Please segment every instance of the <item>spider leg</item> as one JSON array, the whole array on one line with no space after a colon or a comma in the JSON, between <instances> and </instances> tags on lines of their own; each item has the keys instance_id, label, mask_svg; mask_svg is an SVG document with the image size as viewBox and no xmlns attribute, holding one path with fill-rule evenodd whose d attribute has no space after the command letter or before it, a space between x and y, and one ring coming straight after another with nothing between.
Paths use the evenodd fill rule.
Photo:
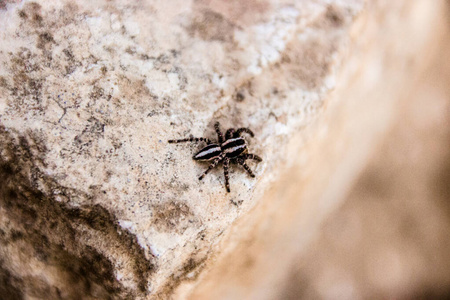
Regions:
<instances>
[{"instance_id":1,"label":"spider leg","mask_svg":"<svg viewBox=\"0 0 450 300\"><path fill-rule=\"evenodd\" d=\"M233 128L231 128L227 130L225 136L225 140L227 140L233 137L235 133L235 129Z\"/></svg>"},{"instance_id":2,"label":"spider leg","mask_svg":"<svg viewBox=\"0 0 450 300\"><path fill-rule=\"evenodd\" d=\"M225 141L224 140L221 130L220 132L219 123L219 122L216 122L214 126L215 128L215 130L218 136L219 144L221 144Z\"/></svg>"},{"instance_id":3,"label":"spider leg","mask_svg":"<svg viewBox=\"0 0 450 300\"><path fill-rule=\"evenodd\" d=\"M244 169L248 172L251 177L255 177L255 175L249 167L245 162L244 159L240 158L237 158L236 160L238 164L242 165Z\"/></svg>"},{"instance_id":4,"label":"spider leg","mask_svg":"<svg viewBox=\"0 0 450 300\"><path fill-rule=\"evenodd\" d=\"M254 137L254 133L248 128L241 128L237 129L234 135L236 137L241 136L239 135L243 132L247 133L252 137Z\"/></svg>"},{"instance_id":5,"label":"spider leg","mask_svg":"<svg viewBox=\"0 0 450 300\"><path fill-rule=\"evenodd\" d=\"M245 153L240 156L238 156L244 160L248 159L252 159L257 161L260 162L262 161L262 158L257 155L249 153Z\"/></svg>"},{"instance_id":6,"label":"spider leg","mask_svg":"<svg viewBox=\"0 0 450 300\"><path fill-rule=\"evenodd\" d=\"M211 169L215 168L220 161L224 159L225 155L223 154L222 154L214 160L205 171L199 178L199 180L202 180L205 176Z\"/></svg>"},{"instance_id":7,"label":"spider leg","mask_svg":"<svg viewBox=\"0 0 450 300\"><path fill-rule=\"evenodd\" d=\"M207 143L207 144L211 144L212 143L209 139L205 138L199 138L192 137L188 138L172 140L168 140L168 143L174 143L191 142L196 142L203 141Z\"/></svg>"},{"instance_id":8,"label":"spider leg","mask_svg":"<svg viewBox=\"0 0 450 300\"><path fill-rule=\"evenodd\" d=\"M226 157L225 158L223 164L224 169L225 183L227 192L230 192L229 180L229 176L228 172L229 164L230 159Z\"/></svg>"}]
</instances>

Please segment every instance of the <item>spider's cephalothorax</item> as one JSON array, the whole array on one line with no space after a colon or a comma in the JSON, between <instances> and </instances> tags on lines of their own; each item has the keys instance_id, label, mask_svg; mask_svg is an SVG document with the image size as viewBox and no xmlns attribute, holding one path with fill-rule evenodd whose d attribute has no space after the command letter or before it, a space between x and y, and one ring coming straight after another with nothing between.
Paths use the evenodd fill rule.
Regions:
<instances>
[{"instance_id":1,"label":"spider's cephalothorax","mask_svg":"<svg viewBox=\"0 0 450 300\"><path fill-rule=\"evenodd\" d=\"M169 140L168 143L195 142L203 141L208 144L192 157L194 160L213 161L208 168L199 178L201 181L207 173L216 166L219 162L223 161L226 189L230 193L228 169L230 162L235 162L243 166L244 169L249 173L251 177L255 177L252 171L245 162L246 159L252 159L260 162L262 159L257 155L248 153L247 145L245 139L239 135L244 132L253 137L254 135L250 129L246 128L240 128L236 130L233 128L228 129L225 134L225 138L224 138L217 122L214 126L218 136L218 143L214 143L210 140L205 138L194 138L194 137L176 140Z\"/></svg>"}]
</instances>

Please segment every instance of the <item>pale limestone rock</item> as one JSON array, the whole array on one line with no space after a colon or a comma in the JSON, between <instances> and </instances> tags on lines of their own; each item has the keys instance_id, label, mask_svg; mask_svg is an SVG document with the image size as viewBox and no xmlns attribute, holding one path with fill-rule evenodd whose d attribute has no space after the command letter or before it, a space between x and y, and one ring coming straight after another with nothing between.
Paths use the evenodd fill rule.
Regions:
<instances>
[{"instance_id":1,"label":"pale limestone rock","mask_svg":"<svg viewBox=\"0 0 450 300\"><path fill-rule=\"evenodd\" d=\"M278 201L268 190L290 166L305 166L307 160L317 161L314 147L306 147L308 140L321 140L334 133L332 147L346 149L336 141L342 132L332 128L357 128L359 119L335 109L333 122L312 126L338 83L356 76L351 68L371 71L357 84L375 86L386 71L372 58L368 68L359 57L347 66L349 46L361 37L352 33L372 33L377 29L357 30L366 19L370 20L372 12L364 0L342 1L200 1L95 2L83 1L8 2L0 11L0 102L2 179L1 218L1 271L10 283L7 292L33 297L76 298L116 296L120 297L165 298L176 291L181 298L189 293L206 267L209 271L217 265L212 258L224 248L222 235L242 236L245 232L257 239L258 235L250 230L239 232L235 220L265 220L271 212L262 208L269 200ZM218 167L200 183L197 178L207 166L190 159L199 146L166 144L168 139L193 135L215 138L212 126L217 119L223 128L249 126L257 135L249 141L251 151L263 157L263 163L251 165L258 177L253 179L237 166L232 166L230 195L224 189L223 171ZM309 173L304 174L314 183L327 172L314 170L314 166L334 168L340 157L336 154L315 165L309 162ZM318 221L341 199L329 195L340 188L325 190ZM358 169L346 160L342 171L348 179ZM301 196L309 201L319 198L321 186L309 186L314 197ZM417 37L417 43L423 42L430 24ZM380 115L391 110L389 106L382 106ZM369 131L368 140L374 137L376 129ZM341 88L339 96L352 93ZM309 232L304 222L301 233ZM274 227L285 229L287 222ZM401 46L396 54L406 54ZM205 296L205 291L197 290L197 295ZM340 71L343 64L347 73Z\"/></svg>"},{"instance_id":2,"label":"pale limestone rock","mask_svg":"<svg viewBox=\"0 0 450 300\"><path fill-rule=\"evenodd\" d=\"M443 239L450 225L426 219L420 220L420 231L434 234L429 238L422 238L422 244L427 244L428 251L421 251L422 245L415 242L416 249L404 248L413 244L396 242L405 236L397 234L395 239L385 236L383 230L391 224L400 223L402 227L409 227L410 219L403 223L396 219L405 210L413 211L417 204L411 203L434 193L412 195L410 190L417 191L427 186L436 189L436 173L429 177L417 176L424 181L418 184L411 180L390 179L391 196L399 194L407 197L395 208L386 205L389 200L382 196L365 199L354 189L353 202L359 201L360 217L372 220L373 232L366 229L364 233L373 233L378 238L364 237L365 245L350 246L351 238L337 244L336 239L345 238L345 233L340 232L339 222L328 222L333 229L323 230L321 224L347 197L352 186L395 120L404 127L409 127L403 118L412 107L410 100L417 84L429 76L429 66L441 49L443 28L448 32L448 4L444 1L422 1L373 1L368 3L350 26L350 42L343 49L347 54L343 60L342 51L334 53L336 61L342 60L341 67L337 69L336 88L322 99L324 108L316 122L307 125L302 131L292 135L288 145L289 157L296 161L293 167L284 171L247 217L240 218L226 233L216 248L219 252L212 265L207 265L193 285L185 281L177 291L178 298L201 299L352 299L437 297L444 298L448 293L448 270L439 270L438 276L436 268L447 264L448 243ZM416 168L415 161L402 156L413 149L400 149L397 176L407 178L427 170L428 162L439 162L444 165L433 169L446 171L438 180L448 179L448 146L437 158L424 158L429 154L436 153L437 147L420 155L424 161ZM432 107L441 102L432 94L433 101L422 101L423 106L416 113L426 119L430 110L441 110L440 118L427 120L422 126L432 123L444 127L449 122L442 120L444 106ZM428 145L448 145L448 139L441 134L448 129L440 129L435 125L429 136L440 137ZM422 270L416 268L419 257L414 262L409 252L416 253L421 252ZM385 155L382 151L378 158L391 170ZM302 139L304 143L299 150L294 138ZM439 254L440 262L437 258L430 264L430 255ZM337 236L322 238L325 230ZM390 240L384 252L375 252ZM416 134L406 131L404 138L408 139ZM426 242L437 237L442 239L431 244ZM379 208L374 216L370 204ZM415 184L421 188L410 188L407 184ZM357 225L355 231L346 234L359 234ZM404 267L409 260L414 266ZM420 208L425 209L428 203L422 203ZM435 214L436 218L442 220L441 214ZM366 186L378 183L367 181ZM441 189L448 192L448 184ZM442 202L442 194L435 198ZM319 243L311 243L320 236Z\"/></svg>"}]
</instances>

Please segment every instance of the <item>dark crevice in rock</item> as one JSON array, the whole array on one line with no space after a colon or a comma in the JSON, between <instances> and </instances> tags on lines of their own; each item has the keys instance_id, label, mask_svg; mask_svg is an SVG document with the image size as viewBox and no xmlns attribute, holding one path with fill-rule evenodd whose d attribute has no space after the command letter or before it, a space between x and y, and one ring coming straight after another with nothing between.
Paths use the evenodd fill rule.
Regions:
<instances>
[{"instance_id":1,"label":"dark crevice in rock","mask_svg":"<svg viewBox=\"0 0 450 300\"><path fill-rule=\"evenodd\" d=\"M204 268L206 260L208 259L208 254L204 255L198 255L198 257L194 254L189 258L188 258L181 268L177 271L171 275L171 280L162 288L160 293L155 297L158 299L167 299L167 295L172 295L174 290L184 281L191 280L195 280L200 273L203 268Z\"/></svg>"},{"instance_id":2,"label":"dark crevice in rock","mask_svg":"<svg viewBox=\"0 0 450 300\"><path fill-rule=\"evenodd\" d=\"M21 291L38 298L42 297L75 299L94 298L107 299L111 297L127 298L137 296L118 282L114 273L114 253L104 253L83 242L87 234L80 228L89 228L105 240L109 240L129 255L138 291L142 294L146 294L148 277L154 268L154 264L145 258L144 250L140 247L135 236L120 227L117 220L110 212L100 205L87 205L75 208L69 207L66 203L56 201L52 192L58 190L59 194L67 197L76 196L88 199L90 196L75 190L62 187L53 179L43 173L39 167L45 166L45 157L46 147L38 135L32 132L20 135L0 125L0 138L2 149L0 160L0 194L1 218L9 227L1 229L0 238L0 253L4 260L12 265L3 264L0 268L0 280L7 283L1 295L11 294L11 299L21 299ZM43 263L49 268L56 268L61 275L59 282L45 281L43 277L29 276L21 277L12 266L26 264L21 257L29 257Z\"/></svg>"},{"instance_id":3,"label":"dark crevice in rock","mask_svg":"<svg viewBox=\"0 0 450 300\"><path fill-rule=\"evenodd\" d=\"M0 294L2 299L17 300L24 299L22 290L23 281L19 278L13 275L5 268L4 269L3 261L0 261ZM1 236L0 241L4 240Z\"/></svg>"}]
</instances>

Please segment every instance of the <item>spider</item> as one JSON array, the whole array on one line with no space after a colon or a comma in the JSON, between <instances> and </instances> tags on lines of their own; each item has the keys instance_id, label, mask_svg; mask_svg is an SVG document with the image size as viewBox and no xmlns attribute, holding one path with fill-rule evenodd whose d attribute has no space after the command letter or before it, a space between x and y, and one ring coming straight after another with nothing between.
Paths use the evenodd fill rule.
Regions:
<instances>
[{"instance_id":1,"label":"spider","mask_svg":"<svg viewBox=\"0 0 450 300\"><path fill-rule=\"evenodd\" d=\"M230 193L229 178L228 170L230 162L235 162L241 165L248 173L252 177L256 176L245 162L248 159L252 159L261 162L262 160L259 156L249 153L246 142L242 136L241 138L241 133L246 133L253 137L254 137L254 133L248 128L241 128L237 129L231 128L226 131L225 135L225 139L219 127L219 122L216 122L214 126L218 136L218 143L214 143L210 140L206 138L197 138L193 137L182 139L167 141L170 143L195 142L206 142L206 146L193 156L193 160L208 161L212 161L212 162L202 175L198 179L202 180L208 172L217 166L219 162L223 161L226 190Z\"/></svg>"}]
</instances>

